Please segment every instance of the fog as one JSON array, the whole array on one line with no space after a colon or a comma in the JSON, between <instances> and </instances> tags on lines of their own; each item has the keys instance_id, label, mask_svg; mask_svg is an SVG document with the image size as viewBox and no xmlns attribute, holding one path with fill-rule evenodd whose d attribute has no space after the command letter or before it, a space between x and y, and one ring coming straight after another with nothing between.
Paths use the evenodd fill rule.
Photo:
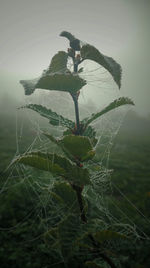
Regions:
<instances>
[{"instance_id":1,"label":"fog","mask_svg":"<svg viewBox=\"0 0 150 268\"><path fill-rule=\"evenodd\" d=\"M32 0L28 1L16 0L12 1L8 0L0 1L0 26L1 34L0 57L0 99L1 111L15 110L16 107L24 103L28 97L24 96L24 90L18 81L22 79L31 79L39 76L42 72L48 66L52 56L60 50L67 50L68 44L67 39L58 36L63 29L69 31L80 39L97 47L102 53L112 57L122 66L123 72L122 85L120 93L116 87L112 90L89 86L84 93L81 99L88 101L90 100L96 105L102 106L106 103L120 94L131 98L135 102L135 106L134 110L143 116L147 116L150 112L149 99L150 101L150 92L149 87L150 77L149 73L150 61L149 45L150 41L149 30L150 1L146 0L142 1L138 0L82 0L84 1L60 0L50 1Z\"/></svg>"}]
</instances>

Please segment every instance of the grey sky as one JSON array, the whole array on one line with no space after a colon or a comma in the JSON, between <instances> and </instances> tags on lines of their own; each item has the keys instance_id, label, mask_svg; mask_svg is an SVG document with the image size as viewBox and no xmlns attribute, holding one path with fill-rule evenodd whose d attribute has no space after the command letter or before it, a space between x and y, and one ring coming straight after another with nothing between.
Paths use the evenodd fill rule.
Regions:
<instances>
[{"instance_id":1,"label":"grey sky","mask_svg":"<svg viewBox=\"0 0 150 268\"><path fill-rule=\"evenodd\" d=\"M150 81L150 55L149 51L150 43L149 25L150 11L150 0L98 0L41 0L0 0L0 30L1 34L0 51L0 98L4 92L12 95L17 99L25 98L22 86L18 82L19 80L33 78L40 75L44 69L48 66L51 58L58 50L63 50L67 49L68 43L65 38L59 37L59 33L63 30L69 31L82 40L94 45L103 53L112 57L121 64L123 71L122 87L121 89L122 95L131 97L135 102L137 111L142 114L150 113L150 91L149 87Z\"/></svg>"}]
</instances>

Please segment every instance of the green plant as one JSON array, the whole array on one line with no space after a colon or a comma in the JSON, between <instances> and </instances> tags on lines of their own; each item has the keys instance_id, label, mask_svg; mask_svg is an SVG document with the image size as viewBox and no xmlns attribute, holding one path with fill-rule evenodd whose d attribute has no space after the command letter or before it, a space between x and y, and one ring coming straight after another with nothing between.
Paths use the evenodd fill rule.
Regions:
<instances>
[{"instance_id":1,"label":"green plant","mask_svg":"<svg viewBox=\"0 0 150 268\"><path fill-rule=\"evenodd\" d=\"M81 41L68 32L64 31L60 35L66 37L70 42L70 48L68 48L68 52L60 51L52 58L50 65L46 71L44 71L41 77L33 80L22 80L21 83L24 87L26 96L32 94L36 88L51 90L64 91L70 94L74 103L76 122L70 120L45 107L35 104L30 104L23 107L38 112L40 115L49 119L50 124L57 127L62 126L66 128L61 138L57 139L49 133L42 133L62 151L61 155L39 151L34 151L19 156L12 162L30 166L45 171L52 173L56 180L50 192L51 198L55 205L62 208L61 214L51 226L49 226L49 231L45 233L44 238L50 247L52 251L59 253L60 259L65 267L95 267L102 267L101 260L112 268L116 267L118 258L111 252L107 251L106 242L116 240L121 241L127 239L127 237L109 224L103 220L95 216L93 212L97 211L94 185L92 179L92 174L99 172L102 167L96 164L94 158L96 153L95 148L97 142L95 129L90 124L103 115L120 106L128 104L133 105L133 101L128 98L122 97L114 101L102 110L80 121L78 99L80 95L80 91L87 83L80 75L84 68L79 68L80 64L86 59L94 61L104 67L112 76L119 88L121 85L121 66L111 58L103 55L95 47L88 44L81 45ZM69 70L67 66L68 57L72 59L73 67L73 71ZM78 252L82 252L81 256Z\"/></svg>"}]
</instances>

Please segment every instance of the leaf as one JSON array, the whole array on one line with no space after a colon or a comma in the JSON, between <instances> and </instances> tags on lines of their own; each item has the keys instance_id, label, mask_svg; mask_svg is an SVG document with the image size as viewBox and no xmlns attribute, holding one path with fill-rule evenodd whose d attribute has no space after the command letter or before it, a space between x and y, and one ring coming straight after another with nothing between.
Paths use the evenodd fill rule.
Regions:
<instances>
[{"instance_id":1,"label":"leaf","mask_svg":"<svg viewBox=\"0 0 150 268\"><path fill-rule=\"evenodd\" d=\"M69 170L68 171L68 181L73 182L73 183L82 187L83 186L91 184L90 180L90 176L88 171L87 169L82 167L83 168L73 165L71 169Z\"/></svg>"},{"instance_id":2,"label":"leaf","mask_svg":"<svg viewBox=\"0 0 150 268\"><path fill-rule=\"evenodd\" d=\"M80 51L80 47L81 49L80 44L80 40L78 39L69 32L65 31L64 31L60 33L60 36L66 37L70 42L70 47L74 49L76 51Z\"/></svg>"},{"instance_id":3,"label":"leaf","mask_svg":"<svg viewBox=\"0 0 150 268\"><path fill-rule=\"evenodd\" d=\"M39 78L34 78L36 79L28 80L21 80L20 82L24 88L25 94L26 95L30 95L35 91L37 82L39 81Z\"/></svg>"},{"instance_id":4,"label":"leaf","mask_svg":"<svg viewBox=\"0 0 150 268\"><path fill-rule=\"evenodd\" d=\"M74 122L60 115L55 112L54 112L50 109L48 109L45 107L41 105L35 104L29 104L27 105L19 108L27 108L37 112L42 116L48 119L49 119L49 123L55 126L60 126L60 125L64 127L71 128L75 127L74 126Z\"/></svg>"},{"instance_id":5,"label":"leaf","mask_svg":"<svg viewBox=\"0 0 150 268\"><path fill-rule=\"evenodd\" d=\"M82 135L85 136L89 137L93 147L94 146L95 146L97 142L97 139L95 138L96 134L96 131L90 126L89 126L85 128L83 127Z\"/></svg>"},{"instance_id":6,"label":"leaf","mask_svg":"<svg viewBox=\"0 0 150 268\"><path fill-rule=\"evenodd\" d=\"M47 137L49 140L57 145L58 145L58 140L51 135L47 133L44 133L43 131L43 135Z\"/></svg>"},{"instance_id":7,"label":"leaf","mask_svg":"<svg viewBox=\"0 0 150 268\"><path fill-rule=\"evenodd\" d=\"M66 37L69 41L73 41L77 38L71 34L71 33L66 31L62 31L60 34L60 36Z\"/></svg>"},{"instance_id":8,"label":"leaf","mask_svg":"<svg viewBox=\"0 0 150 268\"><path fill-rule=\"evenodd\" d=\"M68 55L67 53L63 51L59 51L56 55L54 55L52 59L49 67L46 71L47 75L49 73L54 73L59 72L63 73L66 72L67 68L67 63Z\"/></svg>"},{"instance_id":9,"label":"leaf","mask_svg":"<svg viewBox=\"0 0 150 268\"><path fill-rule=\"evenodd\" d=\"M51 63L48 69L44 71L42 75L51 73L58 72L64 73L67 69L67 60L68 56L66 52L62 51L60 51L52 58ZM33 93L40 78L39 77L31 80L21 80L20 82L23 86L25 91L25 95L31 95Z\"/></svg>"},{"instance_id":10,"label":"leaf","mask_svg":"<svg viewBox=\"0 0 150 268\"><path fill-rule=\"evenodd\" d=\"M70 153L74 156L74 158L79 160L80 161L89 160L87 159L93 158L93 157L95 154L93 150L92 151L92 146L89 138L87 137L72 135L67 135L60 141L69 152Z\"/></svg>"},{"instance_id":11,"label":"leaf","mask_svg":"<svg viewBox=\"0 0 150 268\"><path fill-rule=\"evenodd\" d=\"M67 68L67 58L68 56L66 52L62 51L60 51L53 57L50 65L48 69L43 72L42 76L31 80L21 80L20 82L23 86L25 91L25 95L31 95L35 90L37 88L49 90L53 90L64 91L72 93L76 93L79 90L85 85L86 85L86 81L78 76L77 74L71 74L69 70Z\"/></svg>"},{"instance_id":12,"label":"leaf","mask_svg":"<svg viewBox=\"0 0 150 268\"><path fill-rule=\"evenodd\" d=\"M13 165L15 163L20 163L26 165L42 170L51 172L57 175L64 176L66 173L63 167L65 159L61 157L54 154L49 154L43 153L36 151L38 152L32 152L18 157L13 161Z\"/></svg>"},{"instance_id":13,"label":"leaf","mask_svg":"<svg viewBox=\"0 0 150 268\"><path fill-rule=\"evenodd\" d=\"M54 198L58 196L60 199L62 204L63 203L64 203L67 209L73 212L77 212L80 213L79 205L78 204L77 197L75 192L70 185L64 182L58 182L60 183L55 183L53 188L51 192L56 194L56 196L54 196Z\"/></svg>"},{"instance_id":14,"label":"leaf","mask_svg":"<svg viewBox=\"0 0 150 268\"><path fill-rule=\"evenodd\" d=\"M127 239L128 237L120 233L114 231L108 230L101 230L103 231L96 232L94 235L95 240L100 243L102 243L109 240Z\"/></svg>"},{"instance_id":15,"label":"leaf","mask_svg":"<svg viewBox=\"0 0 150 268\"><path fill-rule=\"evenodd\" d=\"M12 163L12 164L19 163L26 165L42 170L51 172L52 174L61 176L69 182L74 183L81 186L83 185L90 184L90 182L89 173L87 169L81 168L77 166L64 157L59 156L55 154L46 153L42 153L37 151L38 152L33 152L17 157Z\"/></svg>"},{"instance_id":16,"label":"leaf","mask_svg":"<svg viewBox=\"0 0 150 268\"><path fill-rule=\"evenodd\" d=\"M122 72L121 67L113 58L109 57L108 57L104 55L97 49L95 47L88 44L84 45L83 45L81 49L81 55L83 60L89 59L87 60L92 60L103 66L112 76L114 80L117 84L120 89L121 85L121 76Z\"/></svg>"},{"instance_id":17,"label":"leaf","mask_svg":"<svg viewBox=\"0 0 150 268\"><path fill-rule=\"evenodd\" d=\"M56 139L51 135L47 133L44 133L43 131L43 133L50 141L54 143L60 148L61 148L61 149L64 153L66 157L70 160L75 162L75 159L74 158L64 146L63 143L60 142L61 140Z\"/></svg>"},{"instance_id":18,"label":"leaf","mask_svg":"<svg viewBox=\"0 0 150 268\"><path fill-rule=\"evenodd\" d=\"M68 92L73 94L80 90L85 84L86 86L86 81L78 76L77 74L54 74L56 73L49 75L44 75L40 78L35 87L38 88L49 90L64 91Z\"/></svg>"},{"instance_id":19,"label":"leaf","mask_svg":"<svg viewBox=\"0 0 150 268\"><path fill-rule=\"evenodd\" d=\"M104 114L106 114L106 113L119 107L120 106L128 104L133 105L134 105L133 101L130 99L126 97L127 98L123 97L119 97L121 98L115 100L107 106L104 109L97 113L91 115L91 117L83 119L81 123L86 126L88 125L95 120Z\"/></svg>"},{"instance_id":20,"label":"leaf","mask_svg":"<svg viewBox=\"0 0 150 268\"><path fill-rule=\"evenodd\" d=\"M64 259L68 259L73 255L75 254L75 249L78 247L75 245L76 240L78 236L79 231L80 221L79 217L76 216L78 215L70 214L62 221L60 223L58 227L59 236L60 240L61 249Z\"/></svg>"}]
</instances>

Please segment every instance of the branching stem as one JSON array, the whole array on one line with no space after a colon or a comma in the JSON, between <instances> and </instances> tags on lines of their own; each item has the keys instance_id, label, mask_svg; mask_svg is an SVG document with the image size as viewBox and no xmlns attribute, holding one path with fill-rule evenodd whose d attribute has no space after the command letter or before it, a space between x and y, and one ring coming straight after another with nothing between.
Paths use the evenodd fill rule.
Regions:
<instances>
[{"instance_id":1,"label":"branching stem","mask_svg":"<svg viewBox=\"0 0 150 268\"><path fill-rule=\"evenodd\" d=\"M79 135L80 131L80 127L79 112L78 102L78 98L77 94L71 94L72 97L74 102L75 109L76 123L76 133L74 134Z\"/></svg>"}]
</instances>

